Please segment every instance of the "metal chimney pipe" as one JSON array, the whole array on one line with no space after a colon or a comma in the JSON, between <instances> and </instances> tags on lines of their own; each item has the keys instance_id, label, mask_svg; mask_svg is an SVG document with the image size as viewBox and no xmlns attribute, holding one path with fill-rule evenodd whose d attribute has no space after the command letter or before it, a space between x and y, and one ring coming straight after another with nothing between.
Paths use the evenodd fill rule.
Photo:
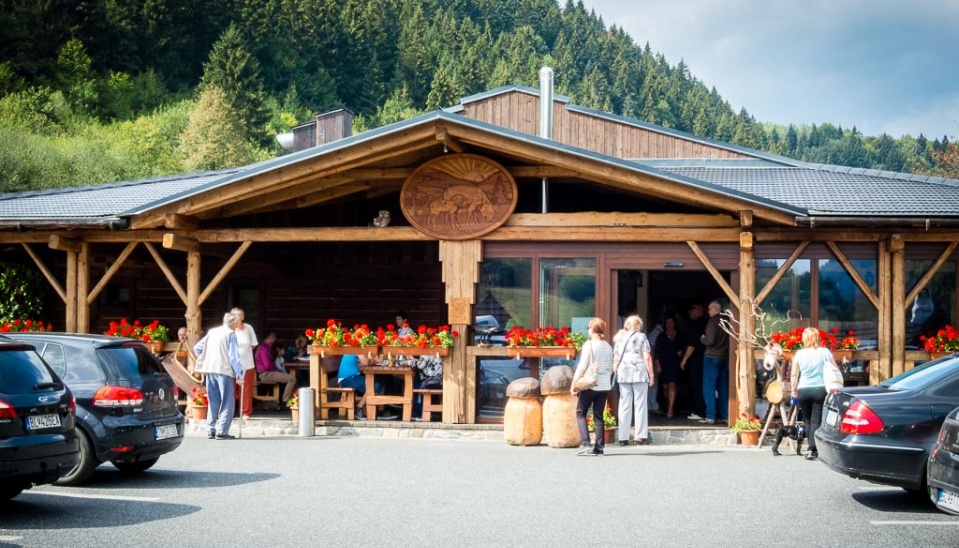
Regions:
<instances>
[{"instance_id":1,"label":"metal chimney pipe","mask_svg":"<svg viewBox=\"0 0 959 548\"><path fill-rule=\"evenodd\" d=\"M545 66L540 69L539 75L540 77L540 125L539 136L545 139L552 139L553 127L553 70L549 67ZM548 179L543 177L541 183L541 213L548 213Z\"/></svg>"}]
</instances>

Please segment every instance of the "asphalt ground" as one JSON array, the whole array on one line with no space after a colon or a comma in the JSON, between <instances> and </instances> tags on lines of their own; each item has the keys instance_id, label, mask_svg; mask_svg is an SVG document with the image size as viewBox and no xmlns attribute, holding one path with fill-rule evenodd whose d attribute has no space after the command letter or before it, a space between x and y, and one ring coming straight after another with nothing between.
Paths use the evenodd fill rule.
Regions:
<instances>
[{"instance_id":1,"label":"asphalt ground","mask_svg":"<svg viewBox=\"0 0 959 548\"><path fill-rule=\"evenodd\" d=\"M508 446L505 442L421 439L380 439L360 437L260 438L220 441L189 437L175 453L163 457L153 469L138 476L124 476L107 463L100 467L89 484L81 488L37 487L0 507L0 546L48 547L69 546L278 546L588 546L870 546L959 547L959 518L948 516L898 490L850 479L786 451L783 457L773 457L768 449L708 446L655 446L609 447L604 457L577 457L571 449Z\"/></svg>"}]
</instances>

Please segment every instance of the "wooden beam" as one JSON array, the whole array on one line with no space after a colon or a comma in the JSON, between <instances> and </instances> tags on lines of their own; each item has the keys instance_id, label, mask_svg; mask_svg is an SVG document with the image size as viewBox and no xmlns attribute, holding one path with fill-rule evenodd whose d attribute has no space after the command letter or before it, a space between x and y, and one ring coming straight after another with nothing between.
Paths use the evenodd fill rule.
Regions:
<instances>
[{"instance_id":1,"label":"wooden beam","mask_svg":"<svg viewBox=\"0 0 959 548\"><path fill-rule=\"evenodd\" d=\"M65 331L72 333L77 332L77 314L78 296L77 292L78 286L77 282L78 276L78 252L67 251L66 256L66 274L65 289L66 293L65 308L66 315L65 322Z\"/></svg>"},{"instance_id":2,"label":"wooden beam","mask_svg":"<svg viewBox=\"0 0 959 548\"><path fill-rule=\"evenodd\" d=\"M412 174L415 168L356 168L344 172L343 175L355 180L404 180Z\"/></svg>"},{"instance_id":3,"label":"wooden beam","mask_svg":"<svg viewBox=\"0 0 959 548\"><path fill-rule=\"evenodd\" d=\"M199 252L201 247L200 242L194 238L189 237L173 233L167 233L163 239L163 248L187 252Z\"/></svg>"},{"instance_id":4,"label":"wooden beam","mask_svg":"<svg viewBox=\"0 0 959 548\"><path fill-rule=\"evenodd\" d=\"M791 255L766 284L757 296L754 303L759 306L789 270L795 262L801 255L811 242L805 241L800 243Z\"/></svg>"},{"instance_id":5,"label":"wooden beam","mask_svg":"<svg viewBox=\"0 0 959 548\"><path fill-rule=\"evenodd\" d=\"M717 227L730 228L740 226L734 218L725 214L664 214L642 213L623 213L619 212L609 213L586 212L584 213L548 213L544 214L528 213L516 213L510 216L504 226L513 227L585 227L589 226L622 227L630 226L639 227Z\"/></svg>"},{"instance_id":6,"label":"wooden beam","mask_svg":"<svg viewBox=\"0 0 959 548\"><path fill-rule=\"evenodd\" d=\"M442 126L437 126L435 136L436 140L442 142L445 148L458 153L462 153L466 152L466 148L454 137L450 136L447 131L446 127Z\"/></svg>"},{"instance_id":7,"label":"wooden beam","mask_svg":"<svg viewBox=\"0 0 959 548\"><path fill-rule=\"evenodd\" d=\"M153 244L149 242L144 242L144 244L166 277L173 288L177 293L184 305L187 304L187 297L183 288L176 278L172 271L161 257Z\"/></svg>"},{"instance_id":8,"label":"wooden beam","mask_svg":"<svg viewBox=\"0 0 959 548\"><path fill-rule=\"evenodd\" d=\"M368 183L351 183L301 197L296 199L295 204L295 208L304 208L353 194L364 192L372 186Z\"/></svg>"},{"instance_id":9,"label":"wooden beam","mask_svg":"<svg viewBox=\"0 0 959 548\"><path fill-rule=\"evenodd\" d=\"M741 210L740 213L740 225L744 228L749 228L753 226L753 214L752 210Z\"/></svg>"},{"instance_id":10,"label":"wooden beam","mask_svg":"<svg viewBox=\"0 0 959 548\"><path fill-rule=\"evenodd\" d=\"M137 242L129 242L117 258L112 262L104 275L93 289L87 296L86 303L88 305L92 304L105 287L110 280L121 267L128 258L137 245Z\"/></svg>"},{"instance_id":11,"label":"wooden beam","mask_svg":"<svg viewBox=\"0 0 959 548\"><path fill-rule=\"evenodd\" d=\"M878 362L869 366L870 385L876 385L891 377L892 367L892 288L893 284L892 263L887 241L881 241L877 243L878 253L878 281L880 304L877 328Z\"/></svg>"},{"instance_id":12,"label":"wooden beam","mask_svg":"<svg viewBox=\"0 0 959 548\"><path fill-rule=\"evenodd\" d=\"M168 229L172 230L187 231L194 231L200 228L199 220L194 217L173 213L164 214L163 226Z\"/></svg>"},{"instance_id":13,"label":"wooden beam","mask_svg":"<svg viewBox=\"0 0 959 548\"><path fill-rule=\"evenodd\" d=\"M949 258L959 245L959 241L952 241L931 266L927 270L905 298L904 307L907 308L911 306L915 300L917 296L928 284L941 267Z\"/></svg>"},{"instance_id":14,"label":"wooden beam","mask_svg":"<svg viewBox=\"0 0 959 548\"><path fill-rule=\"evenodd\" d=\"M232 217L256 211L260 211L271 206L296 199L306 195L343 185L356 180L353 175L338 175L302 183L264 195L260 195L220 208L220 215L224 217Z\"/></svg>"},{"instance_id":15,"label":"wooden beam","mask_svg":"<svg viewBox=\"0 0 959 548\"><path fill-rule=\"evenodd\" d=\"M199 296L197 306L201 306L224 278L225 278L233 267L240 259L247 249L252 245L252 241L244 241L234 253L231 258L227 261L207 287L202 292Z\"/></svg>"},{"instance_id":16,"label":"wooden beam","mask_svg":"<svg viewBox=\"0 0 959 548\"><path fill-rule=\"evenodd\" d=\"M582 227L572 231L545 230L540 228L514 227L502 227L480 238L485 241L515 241L519 240L540 241L554 241L558 240L574 242L587 241L610 242L684 242L692 240L703 242L721 242L734 243L739 242L740 228L718 228L714 229L688 228L650 228L628 227Z\"/></svg>"},{"instance_id":17,"label":"wooden beam","mask_svg":"<svg viewBox=\"0 0 959 548\"><path fill-rule=\"evenodd\" d=\"M906 309L904 305L906 276L905 259L905 250L901 240L894 236L890 240L892 276L891 321L892 339L891 343L892 357L892 369L891 374L895 376L905 372L905 325Z\"/></svg>"},{"instance_id":18,"label":"wooden beam","mask_svg":"<svg viewBox=\"0 0 959 548\"><path fill-rule=\"evenodd\" d=\"M857 269L851 263L841 251L836 243L831 241L826 241L827 245L859 288L878 311L879 307L879 299L866 282L862 278Z\"/></svg>"},{"instance_id":19,"label":"wooden beam","mask_svg":"<svg viewBox=\"0 0 959 548\"><path fill-rule=\"evenodd\" d=\"M544 177L551 178L582 178L581 172L564 167L560 167L549 165L529 165L527 166L515 166L507 167L507 171L515 178L530 178L539 179Z\"/></svg>"},{"instance_id":20,"label":"wooden beam","mask_svg":"<svg viewBox=\"0 0 959 548\"><path fill-rule=\"evenodd\" d=\"M687 241L686 243L713 277L716 282L728 297L733 306L742 309L738 295L732 289L717 269L712 264L708 258L695 241Z\"/></svg>"},{"instance_id":21,"label":"wooden beam","mask_svg":"<svg viewBox=\"0 0 959 548\"><path fill-rule=\"evenodd\" d=\"M90 283L90 243L81 240L80 246L80 250L77 256L77 322L76 329L78 333L89 333L90 329L90 311L88 301L88 295Z\"/></svg>"},{"instance_id":22,"label":"wooden beam","mask_svg":"<svg viewBox=\"0 0 959 548\"><path fill-rule=\"evenodd\" d=\"M77 240L72 238L68 238L58 234L54 234L49 236L49 246L51 249L65 252L76 253L80 251L80 242Z\"/></svg>"},{"instance_id":23,"label":"wooden beam","mask_svg":"<svg viewBox=\"0 0 959 548\"><path fill-rule=\"evenodd\" d=\"M35 264L64 303L67 301L67 294L63 288L53 275L49 269L27 243L22 243L23 247L33 260Z\"/></svg>"},{"instance_id":24,"label":"wooden beam","mask_svg":"<svg viewBox=\"0 0 959 548\"><path fill-rule=\"evenodd\" d=\"M187 299L185 316L188 335L188 339L192 345L200 340L202 332L202 312L200 307L201 273L201 256L199 252L187 252Z\"/></svg>"}]
</instances>

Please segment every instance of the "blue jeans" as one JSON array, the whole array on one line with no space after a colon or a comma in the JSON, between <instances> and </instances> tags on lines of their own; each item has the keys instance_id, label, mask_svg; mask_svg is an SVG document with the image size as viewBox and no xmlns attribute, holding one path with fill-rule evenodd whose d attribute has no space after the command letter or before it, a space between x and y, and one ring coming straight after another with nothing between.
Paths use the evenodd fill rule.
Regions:
<instances>
[{"instance_id":1,"label":"blue jeans","mask_svg":"<svg viewBox=\"0 0 959 548\"><path fill-rule=\"evenodd\" d=\"M361 395L365 394L366 388L366 381L365 376L361 374L362 375L355 375L339 380L339 386L343 388L353 388L356 393ZM383 384L379 381L374 381L374 389L377 394L383 391Z\"/></svg>"},{"instance_id":2,"label":"blue jeans","mask_svg":"<svg viewBox=\"0 0 959 548\"><path fill-rule=\"evenodd\" d=\"M717 358L705 357L703 364L703 395L706 407L706 418L712 420L717 420L717 391L718 393L718 400L721 406L728 406L728 361ZM718 418L723 418L724 413L720 413Z\"/></svg>"},{"instance_id":3,"label":"blue jeans","mask_svg":"<svg viewBox=\"0 0 959 548\"><path fill-rule=\"evenodd\" d=\"M235 403L234 398L234 377L220 374L206 374L205 382L208 399L208 429L218 435L225 435L229 433L234 414Z\"/></svg>"}]
</instances>

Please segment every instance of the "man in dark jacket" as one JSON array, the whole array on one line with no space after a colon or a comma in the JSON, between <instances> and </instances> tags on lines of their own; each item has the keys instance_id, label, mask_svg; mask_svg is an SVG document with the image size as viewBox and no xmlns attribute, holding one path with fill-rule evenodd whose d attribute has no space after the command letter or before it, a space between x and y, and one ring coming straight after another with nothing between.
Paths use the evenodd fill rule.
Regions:
<instances>
[{"instance_id":1,"label":"man in dark jacket","mask_svg":"<svg viewBox=\"0 0 959 548\"><path fill-rule=\"evenodd\" d=\"M703 394L707 417L699 422L707 424L716 424L717 419L722 420L728 405L728 365L729 339L727 334L720 324L721 304L717 301L711 301L707 310L709 317L704 333L701 338L704 348L703 375Z\"/></svg>"}]
</instances>

